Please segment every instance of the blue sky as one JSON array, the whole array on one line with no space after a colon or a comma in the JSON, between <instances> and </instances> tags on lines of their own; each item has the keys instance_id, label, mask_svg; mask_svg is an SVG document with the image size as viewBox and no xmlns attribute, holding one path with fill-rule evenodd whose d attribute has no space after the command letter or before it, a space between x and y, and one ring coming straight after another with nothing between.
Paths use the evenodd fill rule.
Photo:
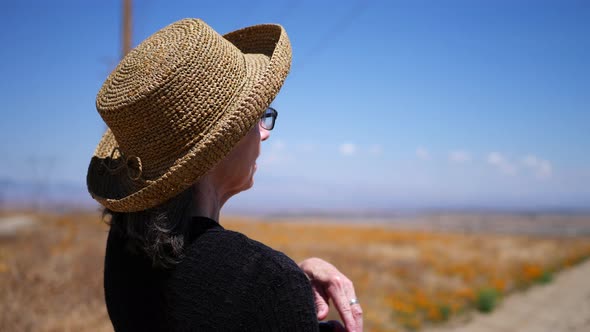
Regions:
<instances>
[{"instance_id":1,"label":"blue sky","mask_svg":"<svg viewBox=\"0 0 590 332\"><path fill-rule=\"evenodd\" d=\"M279 118L270 140L264 143L254 189L235 197L228 205L233 210L365 209L464 208L541 209L590 207L590 3L585 1L178 1L135 0L134 7L134 45L169 23L185 17L200 17L221 34L249 25L278 22L285 26L293 46L293 65L285 86L273 104L279 111ZM24 1L0 4L0 98L1 102L0 145L0 178L15 181L43 181L48 184L67 183L81 188L84 196L86 168L105 126L93 106L97 90L118 61L120 46L121 1L92 0L88 1Z\"/></svg>"}]
</instances>

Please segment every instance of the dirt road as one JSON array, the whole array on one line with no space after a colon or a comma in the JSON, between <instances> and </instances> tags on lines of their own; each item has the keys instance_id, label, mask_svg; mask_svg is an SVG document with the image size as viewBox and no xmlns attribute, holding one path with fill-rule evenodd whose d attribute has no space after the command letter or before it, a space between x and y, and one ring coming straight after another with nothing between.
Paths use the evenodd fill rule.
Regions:
<instances>
[{"instance_id":1,"label":"dirt road","mask_svg":"<svg viewBox=\"0 0 590 332\"><path fill-rule=\"evenodd\" d=\"M590 331L590 260L578 265L579 266L560 272L550 284L534 286L523 293L517 293L507 297L495 311L490 314L473 314L467 322L455 321L450 323L446 326L428 329L427 332L551 332L585 332Z\"/></svg>"}]
</instances>

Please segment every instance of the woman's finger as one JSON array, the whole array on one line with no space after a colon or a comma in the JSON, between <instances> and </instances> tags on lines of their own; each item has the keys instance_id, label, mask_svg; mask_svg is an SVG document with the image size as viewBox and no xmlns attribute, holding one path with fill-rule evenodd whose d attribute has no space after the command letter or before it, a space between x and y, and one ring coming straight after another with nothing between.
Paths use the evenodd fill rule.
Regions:
<instances>
[{"instance_id":1,"label":"woman's finger","mask_svg":"<svg viewBox=\"0 0 590 332\"><path fill-rule=\"evenodd\" d=\"M354 287L351 281L343 274L331 264L318 258L309 258L300 263L300 267L308 276L311 280L316 298L316 307L319 299L320 303L318 307L318 319L320 316L320 307L326 308L326 315L328 310L328 300L331 299L348 331L362 331L363 327L362 310L360 304L351 304L351 300L356 298Z\"/></svg>"},{"instance_id":2,"label":"woman's finger","mask_svg":"<svg viewBox=\"0 0 590 332\"><path fill-rule=\"evenodd\" d=\"M327 289L327 293L334 303L334 305L338 311L346 327L347 331L362 331L363 327L362 314L362 309L360 304L351 304L351 300L356 298L356 296L352 282L344 276L334 278L333 282Z\"/></svg>"},{"instance_id":3,"label":"woman's finger","mask_svg":"<svg viewBox=\"0 0 590 332\"><path fill-rule=\"evenodd\" d=\"M312 289L314 293L315 301L317 312L317 316L318 320L322 320L326 318L329 312L329 307L328 300L329 302L329 297L325 292L322 284L316 281L312 281Z\"/></svg>"},{"instance_id":4,"label":"woman's finger","mask_svg":"<svg viewBox=\"0 0 590 332\"><path fill-rule=\"evenodd\" d=\"M357 326L357 330L359 331L363 331L363 313L361 305L358 303L354 304L351 304L351 310L352 314Z\"/></svg>"}]
</instances>

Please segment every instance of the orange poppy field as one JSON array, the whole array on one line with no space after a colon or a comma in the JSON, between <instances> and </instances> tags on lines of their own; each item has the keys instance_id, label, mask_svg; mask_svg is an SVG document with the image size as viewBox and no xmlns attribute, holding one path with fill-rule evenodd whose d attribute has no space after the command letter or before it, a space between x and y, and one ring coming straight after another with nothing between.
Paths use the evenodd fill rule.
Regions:
<instances>
[{"instance_id":1,"label":"orange poppy field","mask_svg":"<svg viewBox=\"0 0 590 332\"><path fill-rule=\"evenodd\" d=\"M492 311L508 293L517 292L535 284L550 282L555 274L590 257L590 236L543 234L531 235L437 229L423 229L393 226L389 223L325 222L311 218L259 219L223 216L222 223L225 228L238 231L285 253L298 262L312 256L323 258L336 266L353 281L364 311L365 329L369 331L416 331L467 315L474 311ZM34 221L18 229L8 231L0 227L0 291L3 310L0 314L0 331L112 331L104 303L102 285L104 249L108 227L101 220L99 214L86 212L61 214L19 212L19 219L23 216ZM590 224L590 217L572 217L576 223ZM14 216L16 212L1 212L0 217L5 219ZM337 319L333 311L330 318Z\"/></svg>"}]
</instances>

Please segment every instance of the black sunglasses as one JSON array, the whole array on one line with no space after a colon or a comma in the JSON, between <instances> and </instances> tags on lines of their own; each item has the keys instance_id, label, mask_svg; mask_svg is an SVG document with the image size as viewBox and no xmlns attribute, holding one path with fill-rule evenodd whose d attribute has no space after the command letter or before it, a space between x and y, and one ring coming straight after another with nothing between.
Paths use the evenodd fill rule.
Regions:
<instances>
[{"instance_id":1,"label":"black sunglasses","mask_svg":"<svg viewBox=\"0 0 590 332\"><path fill-rule=\"evenodd\" d=\"M260 126L265 129L270 131L274 128L275 122L278 115L278 113L274 108L270 107L268 107L262 115L260 121Z\"/></svg>"}]
</instances>

